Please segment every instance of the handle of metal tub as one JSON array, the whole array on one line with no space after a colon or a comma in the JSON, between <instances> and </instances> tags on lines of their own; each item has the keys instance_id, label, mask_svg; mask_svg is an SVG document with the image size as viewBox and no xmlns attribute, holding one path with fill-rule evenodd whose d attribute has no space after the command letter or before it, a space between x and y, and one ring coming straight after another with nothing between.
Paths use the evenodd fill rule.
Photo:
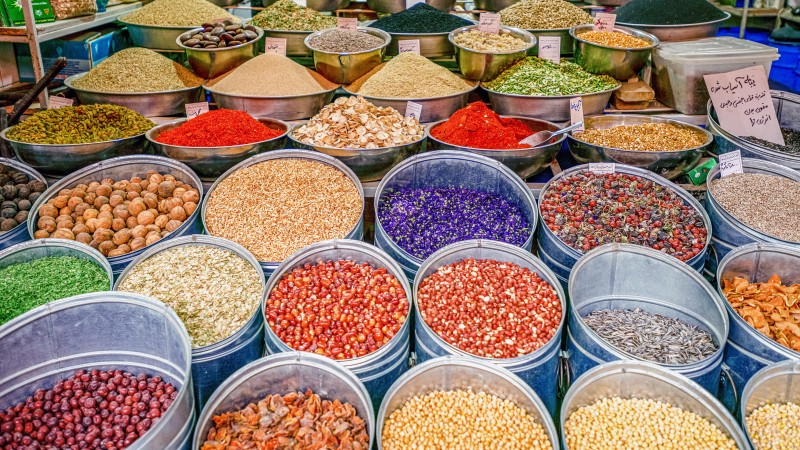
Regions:
<instances>
[{"instance_id":1,"label":"handle of metal tub","mask_svg":"<svg viewBox=\"0 0 800 450\"><path fill-rule=\"evenodd\" d=\"M565 395L571 384L571 378L572 378L568 362L569 360L569 353L565 350L560 352L559 359L558 382L558 395L562 400Z\"/></svg>"},{"instance_id":2,"label":"handle of metal tub","mask_svg":"<svg viewBox=\"0 0 800 450\"><path fill-rule=\"evenodd\" d=\"M720 394L722 394L726 384L726 380L732 390L734 398L734 404L730 406L725 405L731 412L735 417L738 415L737 413L739 406L739 399L735 383L732 377L731 371L729 367L722 363L719 384Z\"/></svg>"}]
</instances>

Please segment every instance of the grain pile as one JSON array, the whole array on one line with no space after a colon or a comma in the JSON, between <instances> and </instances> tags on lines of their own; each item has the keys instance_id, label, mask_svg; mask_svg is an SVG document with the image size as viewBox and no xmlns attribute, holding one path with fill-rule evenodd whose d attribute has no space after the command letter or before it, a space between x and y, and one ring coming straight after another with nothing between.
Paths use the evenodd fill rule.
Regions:
<instances>
[{"instance_id":1,"label":"grain pile","mask_svg":"<svg viewBox=\"0 0 800 450\"><path fill-rule=\"evenodd\" d=\"M316 93L325 90L312 76L306 68L294 62L285 56L272 53L264 53L246 62L212 85L214 90L222 93L229 94L251 96L273 96L277 97L302 95Z\"/></svg>"},{"instance_id":2,"label":"grain pile","mask_svg":"<svg viewBox=\"0 0 800 450\"><path fill-rule=\"evenodd\" d=\"M399 55L388 62L379 71L365 75L369 78L361 84L362 79L357 81L353 86L360 86L356 92L361 95L369 97L388 98L404 98L413 99L441 97L469 91L473 87L456 74L424 57L414 53L407 52Z\"/></svg>"}]
</instances>

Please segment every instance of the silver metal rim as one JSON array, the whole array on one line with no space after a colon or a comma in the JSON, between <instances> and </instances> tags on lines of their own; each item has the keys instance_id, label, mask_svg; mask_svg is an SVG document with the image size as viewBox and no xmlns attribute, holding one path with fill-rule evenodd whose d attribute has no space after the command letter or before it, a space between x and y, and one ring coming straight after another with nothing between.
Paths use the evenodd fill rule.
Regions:
<instances>
[{"instance_id":1,"label":"silver metal rim","mask_svg":"<svg viewBox=\"0 0 800 450\"><path fill-rule=\"evenodd\" d=\"M154 29L159 30L163 29L168 30L181 30L188 31L197 28L197 26L168 26L152 25L138 24L127 22L124 20L127 15L117 19L117 21L123 24L128 27L140 28L147 29ZM239 23L245 23L241 18Z\"/></svg>"},{"instance_id":2,"label":"silver metal rim","mask_svg":"<svg viewBox=\"0 0 800 450\"><path fill-rule=\"evenodd\" d=\"M600 116L589 116L585 118L584 123L587 129L592 129L591 126L594 119L602 119L606 118L617 119L645 119L652 123L660 123L669 124L690 129L705 136L705 141L701 146L680 150L664 150L654 151L630 150L601 146L582 140L575 136L575 130L568 133L569 139L577 141L583 144L622 153L635 154L639 154L646 153L650 154L669 153L676 153L696 151L705 148L713 142L713 135L708 131L700 127L681 121L670 119L665 119L647 115L623 114L604 114Z\"/></svg>"},{"instance_id":3,"label":"silver metal rim","mask_svg":"<svg viewBox=\"0 0 800 450\"><path fill-rule=\"evenodd\" d=\"M309 50L322 54L339 55L356 55L369 53L377 51L382 51L391 43L391 36L386 32L379 29L367 27L357 27L357 31L366 33L383 39L384 43L380 46L372 49L356 52L344 52L340 53L336 52L329 52L313 48L310 44L311 40L318 36L337 29L338 28L332 28L316 31L311 34L304 39L304 43Z\"/></svg>"},{"instance_id":4,"label":"silver metal rim","mask_svg":"<svg viewBox=\"0 0 800 450\"><path fill-rule=\"evenodd\" d=\"M426 137L430 140L442 145L462 149L469 151L499 151L508 153L512 153L516 151L523 152L527 152L533 149L542 148L546 146L540 144L539 146L520 149L490 149L470 147L460 146L443 141L433 137L431 133L433 129L448 121L450 119L445 119L435 122L429 123L425 128ZM501 118L507 118L521 120L528 120L538 122L558 128L563 128L558 125L549 121L527 117L508 115L500 115ZM568 134L562 134L556 142L546 145L554 145L563 143Z\"/></svg>"},{"instance_id":5,"label":"silver metal rim","mask_svg":"<svg viewBox=\"0 0 800 450\"><path fill-rule=\"evenodd\" d=\"M621 22L617 22L617 24L629 27L646 28L662 28L666 29L675 28L684 28L697 27L715 24L726 20L730 18L731 14L724 11L720 11L726 16L723 18L705 22L689 24L658 25L644 24L638 24Z\"/></svg>"},{"instance_id":6,"label":"silver metal rim","mask_svg":"<svg viewBox=\"0 0 800 450\"><path fill-rule=\"evenodd\" d=\"M8 127L0 132L0 138L12 144L25 145L29 145L54 148L58 147L65 148L71 148L84 146L88 145L109 144L119 143L139 139L145 136L146 132L136 135L114 140L74 144L45 144L17 141L12 139L7 136L7 132L17 125Z\"/></svg>"},{"instance_id":7,"label":"silver metal rim","mask_svg":"<svg viewBox=\"0 0 800 450\"><path fill-rule=\"evenodd\" d=\"M300 123L295 123L287 133L289 140L298 145L324 149L334 151L344 151L368 153L372 151L380 151L395 148L399 148L408 147L423 143L426 139L426 136L423 132L423 137L415 141L404 144L400 144L387 147L365 148L352 148L332 147L321 145L311 144L301 141L293 136L295 130L296 130L309 122L307 121L303 121Z\"/></svg>"},{"instance_id":8,"label":"silver metal rim","mask_svg":"<svg viewBox=\"0 0 800 450\"><path fill-rule=\"evenodd\" d=\"M795 360L790 360L769 365L756 372L747 382L742 392L740 404L740 415L742 419L742 428L747 437L748 441L752 445L751 433L747 421L745 420L748 416L746 411L748 402L753 393L759 389L761 383L772 378L785 376L791 379L790 383L793 383L800 378L800 363Z\"/></svg>"},{"instance_id":9,"label":"silver metal rim","mask_svg":"<svg viewBox=\"0 0 800 450\"><path fill-rule=\"evenodd\" d=\"M212 87L205 84L201 87L216 96L241 99L256 100L290 101L296 99L300 99L314 97L322 97L334 93L341 86L339 85L333 88L312 93L292 96L257 96L243 95L224 93L216 90Z\"/></svg>"},{"instance_id":10,"label":"silver metal rim","mask_svg":"<svg viewBox=\"0 0 800 450\"><path fill-rule=\"evenodd\" d=\"M64 84L71 89L77 92L82 92L92 94L110 95L119 96L151 96L166 95L180 93L187 93L192 91L201 89L203 85L168 91L140 92L123 92L119 93L89 90L75 87L73 84L74 81L83 77L90 72L83 72L76 74L70 76L64 80Z\"/></svg>"},{"instance_id":11,"label":"silver metal rim","mask_svg":"<svg viewBox=\"0 0 800 450\"><path fill-rule=\"evenodd\" d=\"M223 51L227 49L240 49L253 46L259 42L264 36L264 29L251 24L256 30L257 36L255 39L233 47L228 47L209 49L188 47L183 44L180 38L185 34L191 32L196 32L199 30L204 30L203 28L195 27L178 36L175 41L180 48L186 51L195 51L205 53L213 53Z\"/></svg>"},{"instance_id":12,"label":"silver metal rim","mask_svg":"<svg viewBox=\"0 0 800 450\"><path fill-rule=\"evenodd\" d=\"M614 47L598 44L581 38L578 32L581 31L585 31L593 29L594 25L590 24L585 25L581 25L570 28L569 33L572 38L586 45L593 46L606 49L633 52L647 52L658 46L660 44L660 40L654 35L635 29L622 26L615 26L613 30L637 38L650 41L650 45L646 47L628 48L630 47Z\"/></svg>"},{"instance_id":13,"label":"silver metal rim","mask_svg":"<svg viewBox=\"0 0 800 450\"><path fill-rule=\"evenodd\" d=\"M537 45L537 38L531 33L525 30L519 28L502 25L500 26L500 30L508 31L510 34L524 38L527 42L527 46L517 50L501 52L483 51L476 50L456 44L455 41L455 36L462 33L476 29L480 26L478 25L467 25L469 26L460 27L448 33L448 40L455 48L478 54L497 55L507 55L519 53L527 53L529 50Z\"/></svg>"},{"instance_id":14,"label":"silver metal rim","mask_svg":"<svg viewBox=\"0 0 800 450\"><path fill-rule=\"evenodd\" d=\"M284 127L285 131L281 135L267 140L243 144L227 146L201 147L179 146L158 142L152 137L156 132L160 132L165 128L182 124L191 119L185 118L179 119L157 125L149 130L145 134L146 139L154 145L177 149L183 148L204 149L211 151L219 149L231 149L240 147L257 145L279 140L286 137L292 128L289 124L281 120L268 118L253 118L259 121L259 122L277 124Z\"/></svg>"},{"instance_id":15,"label":"silver metal rim","mask_svg":"<svg viewBox=\"0 0 800 450\"><path fill-rule=\"evenodd\" d=\"M440 97L418 98L399 98L377 97L361 95L357 92L352 91L348 89L349 85L341 88L348 94L362 97L368 101L401 102L405 101L420 102L440 100L461 97L466 97L479 88L481 84L475 82L474 86L465 91ZM468 83L473 83L473 81L461 78Z\"/></svg>"},{"instance_id":16,"label":"silver metal rim","mask_svg":"<svg viewBox=\"0 0 800 450\"><path fill-rule=\"evenodd\" d=\"M479 86L488 93L490 97L495 96L502 97L502 96L515 98L528 99L541 99L546 100L569 99L581 97L599 96L608 95L621 88L622 84L618 82L617 86L611 89L595 92L583 94L576 94L557 96L529 95L515 94L503 93L486 88L485 82L481 82Z\"/></svg>"}]
</instances>

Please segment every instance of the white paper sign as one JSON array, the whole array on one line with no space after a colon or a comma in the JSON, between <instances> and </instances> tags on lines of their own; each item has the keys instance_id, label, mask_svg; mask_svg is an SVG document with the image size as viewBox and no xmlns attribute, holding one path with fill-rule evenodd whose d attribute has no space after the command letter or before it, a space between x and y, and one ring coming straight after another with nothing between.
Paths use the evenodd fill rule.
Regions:
<instances>
[{"instance_id":1,"label":"white paper sign","mask_svg":"<svg viewBox=\"0 0 800 450\"><path fill-rule=\"evenodd\" d=\"M766 140L781 145L785 144L772 100L764 67L760 65L725 73L704 75L707 88L714 106L721 126L739 136L750 136Z\"/></svg>"},{"instance_id":2,"label":"white paper sign","mask_svg":"<svg viewBox=\"0 0 800 450\"><path fill-rule=\"evenodd\" d=\"M414 102L409 101L406 106L405 113L405 117L412 117L418 120L421 118L422 109L422 105Z\"/></svg>"},{"instance_id":3,"label":"white paper sign","mask_svg":"<svg viewBox=\"0 0 800 450\"><path fill-rule=\"evenodd\" d=\"M405 1L406 7L406 9L408 9L419 3L425 3L425 0L407 0Z\"/></svg>"},{"instance_id":4,"label":"white paper sign","mask_svg":"<svg viewBox=\"0 0 800 450\"><path fill-rule=\"evenodd\" d=\"M399 53L407 53L405 52L420 54L420 40L416 39L411 39L409 40L399 40L398 45Z\"/></svg>"},{"instance_id":5,"label":"white paper sign","mask_svg":"<svg viewBox=\"0 0 800 450\"><path fill-rule=\"evenodd\" d=\"M484 32L496 34L499 33L500 25L500 13L481 13L479 17L479 30Z\"/></svg>"},{"instance_id":6,"label":"white paper sign","mask_svg":"<svg viewBox=\"0 0 800 450\"><path fill-rule=\"evenodd\" d=\"M560 36L540 36L538 39L538 57L544 59L549 60L556 64L560 64L560 56L561 40Z\"/></svg>"},{"instance_id":7,"label":"white paper sign","mask_svg":"<svg viewBox=\"0 0 800 450\"><path fill-rule=\"evenodd\" d=\"M51 96L48 100L48 109L56 109L69 106L73 106L74 100L68 98L57 96Z\"/></svg>"},{"instance_id":8,"label":"white paper sign","mask_svg":"<svg viewBox=\"0 0 800 450\"><path fill-rule=\"evenodd\" d=\"M575 124L584 120L584 116L581 97L570 98L570 120L571 124ZM575 132L580 131L585 131L583 124L574 130Z\"/></svg>"},{"instance_id":9,"label":"white paper sign","mask_svg":"<svg viewBox=\"0 0 800 450\"><path fill-rule=\"evenodd\" d=\"M615 24L616 18L616 14L606 13L597 13L594 19L594 31L613 31Z\"/></svg>"},{"instance_id":10,"label":"white paper sign","mask_svg":"<svg viewBox=\"0 0 800 450\"><path fill-rule=\"evenodd\" d=\"M189 103L185 105L185 109L187 118L190 119L194 118L204 113L209 111L209 106L208 102L199 102L197 103Z\"/></svg>"},{"instance_id":11,"label":"white paper sign","mask_svg":"<svg viewBox=\"0 0 800 450\"><path fill-rule=\"evenodd\" d=\"M287 54L286 53L286 39L278 38L265 38L265 53L275 53L283 55Z\"/></svg>"},{"instance_id":12,"label":"white paper sign","mask_svg":"<svg viewBox=\"0 0 800 450\"><path fill-rule=\"evenodd\" d=\"M739 150L736 151L725 153L719 155L719 166L721 177L725 177L732 174L739 174L743 173L741 154Z\"/></svg>"},{"instance_id":13,"label":"white paper sign","mask_svg":"<svg viewBox=\"0 0 800 450\"><path fill-rule=\"evenodd\" d=\"M339 17L337 20L337 28L343 30L353 31L357 31L358 23L357 18L349 18Z\"/></svg>"},{"instance_id":14,"label":"white paper sign","mask_svg":"<svg viewBox=\"0 0 800 450\"><path fill-rule=\"evenodd\" d=\"M615 163L589 163L589 170L596 174L613 174L615 171Z\"/></svg>"}]
</instances>

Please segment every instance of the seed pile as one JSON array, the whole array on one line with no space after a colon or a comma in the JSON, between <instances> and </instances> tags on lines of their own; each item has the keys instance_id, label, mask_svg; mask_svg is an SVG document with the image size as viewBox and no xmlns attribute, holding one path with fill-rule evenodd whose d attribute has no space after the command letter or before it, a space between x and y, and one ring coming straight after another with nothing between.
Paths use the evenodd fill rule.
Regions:
<instances>
[{"instance_id":1,"label":"seed pile","mask_svg":"<svg viewBox=\"0 0 800 450\"><path fill-rule=\"evenodd\" d=\"M800 154L800 132L798 131L787 128L781 128L781 130L784 140L785 145L782 146L769 141L749 136L741 138L760 146L768 148L768 149L793 155L797 155Z\"/></svg>"},{"instance_id":2,"label":"seed pile","mask_svg":"<svg viewBox=\"0 0 800 450\"><path fill-rule=\"evenodd\" d=\"M470 258L441 267L422 282L417 293L417 301L423 321L442 339L460 349L477 356L489 358L514 358L534 352L552 339L560 323L562 315L561 305L555 290L535 272L512 263Z\"/></svg>"},{"instance_id":3,"label":"seed pile","mask_svg":"<svg viewBox=\"0 0 800 450\"><path fill-rule=\"evenodd\" d=\"M355 226L361 216L363 204L356 186L345 174L333 167L323 163L308 160L287 158L267 161L237 170L221 181L209 196L206 207L207 233L234 241L248 249L260 261L282 261L298 250L308 245L325 240L344 238Z\"/></svg>"},{"instance_id":4,"label":"seed pile","mask_svg":"<svg viewBox=\"0 0 800 450\"><path fill-rule=\"evenodd\" d=\"M424 128L415 117L405 117L392 107L378 107L360 97L340 97L333 103L326 106L308 122L297 128L292 133L293 138L310 145L319 145L337 148L370 149L402 145L421 140L424 136Z\"/></svg>"},{"instance_id":5,"label":"seed pile","mask_svg":"<svg viewBox=\"0 0 800 450\"><path fill-rule=\"evenodd\" d=\"M484 84L488 90L510 94L538 96L557 96L586 94L609 90L618 87L621 83L606 75L594 75L585 71L578 65L570 62L564 61L557 65L550 61L535 57L527 57L504 71L496 78Z\"/></svg>"},{"instance_id":6,"label":"seed pile","mask_svg":"<svg viewBox=\"0 0 800 450\"><path fill-rule=\"evenodd\" d=\"M800 308L798 304L800 300L800 284L784 285L779 276L773 275L766 283L761 282L751 283L745 279L736 277L732 280L728 279L723 279L723 293L734 310L751 326L762 334L784 346L796 351L800 351Z\"/></svg>"},{"instance_id":7,"label":"seed pile","mask_svg":"<svg viewBox=\"0 0 800 450\"><path fill-rule=\"evenodd\" d=\"M178 391L171 383L167 383L159 376L151 377L143 373L135 375L119 370L81 370L64 380L60 380L50 389L38 389L23 402L0 411L0 444L6 449L60 448L79 449L123 449L132 445L152 427L166 412L178 395Z\"/></svg>"},{"instance_id":8,"label":"seed pile","mask_svg":"<svg viewBox=\"0 0 800 450\"><path fill-rule=\"evenodd\" d=\"M562 178L549 187L540 206L543 222L561 241L580 252L584 252L607 243L620 242L647 246L675 257L683 261L687 261L699 254L706 245L707 229L699 212L671 189L639 176L618 173L598 175L587 170Z\"/></svg>"},{"instance_id":9,"label":"seed pile","mask_svg":"<svg viewBox=\"0 0 800 450\"><path fill-rule=\"evenodd\" d=\"M72 82L76 88L92 91L117 93L158 92L177 90L201 85L203 80L181 65L151 50L137 47L124 49L112 55L91 70L84 76Z\"/></svg>"},{"instance_id":10,"label":"seed pile","mask_svg":"<svg viewBox=\"0 0 800 450\"><path fill-rule=\"evenodd\" d=\"M614 12L617 16L616 23L662 25L691 24L701 23L726 18L725 14L715 6L706 0L674 0L667 2L660 0L630 0L624 5L618 8Z\"/></svg>"},{"instance_id":11,"label":"seed pile","mask_svg":"<svg viewBox=\"0 0 800 450\"><path fill-rule=\"evenodd\" d=\"M161 301L174 310L186 327L194 349L219 342L235 333L247 323L259 307L263 289L261 276L251 264L231 251L207 245L185 245L159 252L138 264L124 277L117 290L138 293Z\"/></svg>"},{"instance_id":12,"label":"seed pile","mask_svg":"<svg viewBox=\"0 0 800 450\"><path fill-rule=\"evenodd\" d=\"M284 395L270 394L256 404L252 403L242 410L215 415L212 419L213 424L199 450L226 450L234 448L245 450L253 450L266 448L299 449L324 448L341 449L368 450L369 438L366 421L360 417L353 405L335 400L322 400L319 395L309 390L305 392L294 392Z\"/></svg>"},{"instance_id":13,"label":"seed pile","mask_svg":"<svg viewBox=\"0 0 800 450\"><path fill-rule=\"evenodd\" d=\"M406 52L393 58L376 71L369 73L349 86L350 90L364 96L383 98L418 99L441 97L456 94L470 90L472 86L463 79L449 70L416 53Z\"/></svg>"},{"instance_id":14,"label":"seed pile","mask_svg":"<svg viewBox=\"0 0 800 450\"><path fill-rule=\"evenodd\" d=\"M800 208L800 182L778 176L751 173L735 174L714 180L710 184L710 189L715 199L723 209L750 227L761 232L783 240L794 242L800 242L800 223L797 219L797 212Z\"/></svg>"},{"instance_id":15,"label":"seed pile","mask_svg":"<svg viewBox=\"0 0 800 450\"><path fill-rule=\"evenodd\" d=\"M501 17L501 23L505 25L530 30L571 28L578 25L594 23L589 13L565 0L523 0L503 9L499 12Z\"/></svg>"},{"instance_id":16,"label":"seed pile","mask_svg":"<svg viewBox=\"0 0 800 450\"><path fill-rule=\"evenodd\" d=\"M194 31L182 34L179 38L182 44L187 47L194 48L204 48L208 49L232 47L236 47L255 40L258 36L256 28L252 25L243 25L226 19L220 23L204 23L201 29Z\"/></svg>"},{"instance_id":17,"label":"seed pile","mask_svg":"<svg viewBox=\"0 0 800 450\"><path fill-rule=\"evenodd\" d=\"M283 134L285 130L270 128L243 111L220 109L206 112L158 135L155 140L160 143L177 146L200 147L234 146L261 142L275 138Z\"/></svg>"},{"instance_id":18,"label":"seed pile","mask_svg":"<svg viewBox=\"0 0 800 450\"><path fill-rule=\"evenodd\" d=\"M448 33L457 28L464 26L472 25L472 22L452 14L441 11L423 2L424 3L418 3L404 11L381 18L371 24L370 27L380 29L392 33L416 33L420 34L439 33Z\"/></svg>"},{"instance_id":19,"label":"seed pile","mask_svg":"<svg viewBox=\"0 0 800 450\"><path fill-rule=\"evenodd\" d=\"M26 222L32 205L47 188L46 183L31 178L26 174L0 163L0 236Z\"/></svg>"},{"instance_id":20,"label":"seed pile","mask_svg":"<svg viewBox=\"0 0 800 450\"><path fill-rule=\"evenodd\" d=\"M415 448L448 450L501 448L508 450L548 450L553 448L543 426L526 411L512 402L487 393L464 390L436 391L412 397L400 408L392 412L383 425L382 445L385 450L403 450Z\"/></svg>"},{"instance_id":21,"label":"seed pile","mask_svg":"<svg viewBox=\"0 0 800 450\"><path fill-rule=\"evenodd\" d=\"M519 142L534 133L526 124L517 119L501 117L491 110L482 102L474 102L457 111L446 121L431 130L431 136L441 141L464 147L483 149L517 149L528 148L531 146Z\"/></svg>"},{"instance_id":22,"label":"seed pile","mask_svg":"<svg viewBox=\"0 0 800 450\"><path fill-rule=\"evenodd\" d=\"M124 22L141 25L162 26L196 27L208 22L220 21L227 19L238 24L241 20L229 13L224 9L204 0L156 0L119 19Z\"/></svg>"},{"instance_id":23,"label":"seed pile","mask_svg":"<svg viewBox=\"0 0 800 450\"><path fill-rule=\"evenodd\" d=\"M797 426L800 421L800 405L792 402L777 404L767 404L754 410L745 420L750 437L756 450L787 450L800 448L800 430Z\"/></svg>"},{"instance_id":24,"label":"seed pile","mask_svg":"<svg viewBox=\"0 0 800 450\"><path fill-rule=\"evenodd\" d=\"M252 23L256 26L269 30L315 31L336 27L337 25L337 18L333 16L326 16L310 8L303 7L291 0L279 0L253 17Z\"/></svg>"},{"instance_id":25,"label":"seed pile","mask_svg":"<svg viewBox=\"0 0 800 450\"><path fill-rule=\"evenodd\" d=\"M577 139L592 144L610 148L637 151L680 151L700 147L706 143L705 135L688 127L665 123L645 123L637 125L621 125L606 129L587 129L583 132L574 132L573 136Z\"/></svg>"},{"instance_id":26,"label":"seed pile","mask_svg":"<svg viewBox=\"0 0 800 450\"><path fill-rule=\"evenodd\" d=\"M710 334L704 330L677 319L646 312L639 309L631 310L607 310L597 310L583 317L583 322L605 340L618 349L642 359L662 364L683 365L700 361L714 354L718 348Z\"/></svg>"},{"instance_id":27,"label":"seed pile","mask_svg":"<svg viewBox=\"0 0 800 450\"><path fill-rule=\"evenodd\" d=\"M571 449L617 448L670 449L717 450L734 450L738 448L736 443L714 424L694 413L664 402L647 399L624 399L617 397L600 399L593 404L582 407L571 413L564 426L566 445Z\"/></svg>"},{"instance_id":28,"label":"seed pile","mask_svg":"<svg viewBox=\"0 0 800 450\"><path fill-rule=\"evenodd\" d=\"M473 29L456 35L453 40L456 45L472 50L480 52L510 52L522 50L529 46L528 42L510 33L490 33L482 31L478 29Z\"/></svg>"},{"instance_id":29,"label":"seed pile","mask_svg":"<svg viewBox=\"0 0 800 450\"><path fill-rule=\"evenodd\" d=\"M312 49L330 53L353 53L366 51L376 49L384 45L385 41L381 38L365 32L337 29L333 29L316 36L309 41L309 45Z\"/></svg>"},{"instance_id":30,"label":"seed pile","mask_svg":"<svg viewBox=\"0 0 800 450\"><path fill-rule=\"evenodd\" d=\"M270 293L265 305L265 312L270 328L285 343L295 350L317 353L337 360L361 357L373 352L390 342L400 329L407 318L409 306L405 291L397 278L384 269L348 260L320 261L315 265L307 264L296 268L282 277L277 285Z\"/></svg>"},{"instance_id":31,"label":"seed pile","mask_svg":"<svg viewBox=\"0 0 800 450\"><path fill-rule=\"evenodd\" d=\"M644 48L652 45L653 44L649 41L617 31L588 31L578 35L579 38L589 42L609 47L620 48Z\"/></svg>"},{"instance_id":32,"label":"seed pile","mask_svg":"<svg viewBox=\"0 0 800 450\"><path fill-rule=\"evenodd\" d=\"M12 128L7 133L7 137L16 141L41 144L75 144L101 142L126 138L143 134L156 124L132 110L121 106L105 104L95 104L44 110L40 111Z\"/></svg>"},{"instance_id":33,"label":"seed pile","mask_svg":"<svg viewBox=\"0 0 800 450\"><path fill-rule=\"evenodd\" d=\"M272 53L264 53L244 63L211 85L214 90L227 94L247 96L272 96L276 97L295 96L316 93L323 91L323 87L315 80L306 68L283 55Z\"/></svg>"}]
</instances>

